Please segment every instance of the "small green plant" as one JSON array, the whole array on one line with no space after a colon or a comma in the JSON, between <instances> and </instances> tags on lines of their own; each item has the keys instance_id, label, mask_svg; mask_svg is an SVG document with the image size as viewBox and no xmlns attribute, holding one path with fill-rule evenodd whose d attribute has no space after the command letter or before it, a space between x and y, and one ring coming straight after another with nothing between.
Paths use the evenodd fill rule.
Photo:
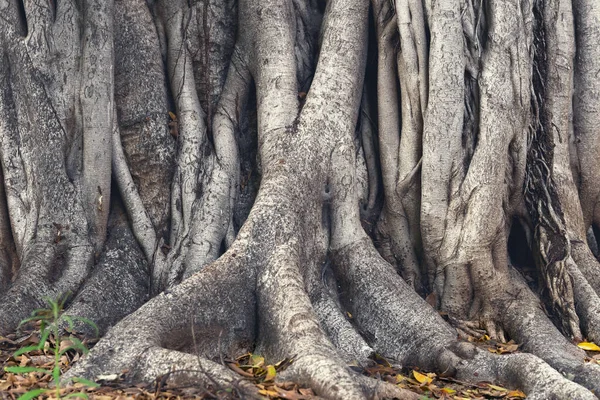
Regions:
<instances>
[{"instance_id":1,"label":"small green plant","mask_svg":"<svg viewBox=\"0 0 600 400\"><path fill-rule=\"evenodd\" d=\"M98 336L98 330L94 322L82 317L71 316L63 314L63 306L70 295L66 294L60 297L55 301L46 297L48 307L35 310L30 317L23 320L19 323L19 328L28 323L35 322L40 323L40 340L36 345L26 346L14 352L13 358L34 351L45 351L53 356L52 369L48 369L30 366L15 366L5 367L6 372L17 374L25 374L36 372L51 376L54 388L42 388L30 390L19 397L18 400L29 400L44 394L53 394L58 399L76 397L88 399L87 393L71 393L61 398L61 376L60 359L67 352L71 350L77 350L83 353L88 353L87 346L74 336L60 336L61 327L67 324L72 332L75 320L91 326ZM97 383L81 378L73 378L73 381L89 387L99 387ZM61 349L60 343L67 339L71 344ZM50 339L51 335L54 343Z\"/></svg>"}]
</instances>

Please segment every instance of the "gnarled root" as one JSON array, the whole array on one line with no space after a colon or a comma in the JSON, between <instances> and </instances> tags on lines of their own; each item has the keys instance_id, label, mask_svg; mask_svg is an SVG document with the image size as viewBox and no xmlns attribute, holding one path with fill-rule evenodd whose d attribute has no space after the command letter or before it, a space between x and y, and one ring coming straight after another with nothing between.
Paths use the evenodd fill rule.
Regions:
<instances>
[{"instance_id":1,"label":"gnarled root","mask_svg":"<svg viewBox=\"0 0 600 400\"><path fill-rule=\"evenodd\" d=\"M518 386L534 398L596 398L583 387L569 381L549 365L532 355L514 354L507 357L494 355L476 348L472 344L456 342L456 335L433 309L419 298L398 276L389 273L391 267L377 254L369 240L366 238L337 251L335 267L336 275L344 287L343 302L355 317L356 326L375 350L390 357L404 365L418 366L469 381L488 380ZM594 375L595 367L583 363L582 353L574 346L569 344L551 324L540 310L539 314L554 331L553 335L564 343L562 350L557 350L556 354L563 354L569 361L563 362L562 366L571 365L570 373L585 371L586 378L582 378L579 382L591 390L596 390L596 382L589 378ZM530 329L522 336L517 336L519 341L535 341L539 330ZM542 349L524 343L524 349L543 356ZM560 370L557 359L548 358L548 362ZM513 315L511 321L525 320L525 315ZM501 321L511 328L511 335L513 326L506 321Z\"/></svg>"}]
</instances>

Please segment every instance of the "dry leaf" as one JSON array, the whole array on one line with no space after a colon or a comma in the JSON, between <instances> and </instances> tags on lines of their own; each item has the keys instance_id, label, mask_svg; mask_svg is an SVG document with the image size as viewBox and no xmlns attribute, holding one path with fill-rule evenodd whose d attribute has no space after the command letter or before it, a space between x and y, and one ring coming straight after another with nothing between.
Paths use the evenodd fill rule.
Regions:
<instances>
[{"instance_id":1,"label":"dry leaf","mask_svg":"<svg viewBox=\"0 0 600 400\"><path fill-rule=\"evenodd\" d=\"M105 374L103 375L98 375L96 378L96 380L110 381L114 381L118 379L119 376L116 374Z\"/></svg>"},{"instance_id":2,"label":"dry leaf","mask_svg":"<svg viewBox=\"0 0 600 400\"><path fill-rule=\"evenodd\" d=\"M265 381L273 381L276 375L276 370L274 366L273 365L269 365L266 367L267 373L265 377Z\"/></svg>"},{"instance_id":3,"label":"dry leaf","mask_svg":"<svg viewBox=\"0 0 600 400\"><path fill-rule=\"evenodd\" d=\"M252 355L250 358L250 362L253 368L259 368L263 366L264 364L264 359L262 356L256 355Z\"/></svg>"},{"instance_id":4,"label":"dry leaf","mask_svg":"<svg viewBox=\"0 0 600 400\"><path fill-rule=\"evenodd\" d=\"M421 384L428 384L432 383L433 379L430 377L426 375L420 373L416 371L413 371L413 375L416 380Z\"/></svg>"},{"instance_id":5,"label":"dry leaf","mask_svg":"<svg viewBox=\"0 0 600 400\"><path fill-rule=\"evenodd\" d=\"M48 363L54 363L54 357L45 355L41 355L37 356L31 356L31 360L32 364L37 365L42 365Z\"/></svg>"},{"instance_id":6,"label":"dry leaf","mask_svg":"<svg viewBox=\"0 0 600 400\"><path fill-rule=\"evenodd\" d=\"M19 362L20 362L19 366L23 367L28 365L29 359L29 358L24 355L21 355L19 358Z\"/></svg>"},{"instance_id":7,"label":"dry leaf","mask_svg":"<svg viewBox=\"0 0 600 400\"><path fill-rule=\"evenodd\" d=\"M600 346L599 346L592 342L582 342L577 345L578 347L588 351L596 351L600 352Z\"/></svg>"},{"instance_id":8,"label":"dry leaf","mask_svg":"<svg viewBox=\"0 0 600 400\"><path fill-rule=\"evenodd\" d=\"M526 394L519 390L508 391L507 397L518 398L526 398Z\"/></svg>"},{"instance_id":9,"label":"dry leaf","mask_svg":"<svg viewBox=\"0 0 600 400\"><path fill-rule=\"evenodd\" d=\"M266 395L264 396L278 397L279 395L280 394L276 391L270 390L259 390L259 394Z\"/></svg>"},{"instance_id":10,"label":"dry leaf","mask_svg":"<svg viewBox=\"0 0 600 400\"><path fill-rule=\"evenodd\" d=\"M435 292L431 292L426 298L425 301L430 305L435 308L437 305L437 295Z\"/></svg>"}]
</instances>

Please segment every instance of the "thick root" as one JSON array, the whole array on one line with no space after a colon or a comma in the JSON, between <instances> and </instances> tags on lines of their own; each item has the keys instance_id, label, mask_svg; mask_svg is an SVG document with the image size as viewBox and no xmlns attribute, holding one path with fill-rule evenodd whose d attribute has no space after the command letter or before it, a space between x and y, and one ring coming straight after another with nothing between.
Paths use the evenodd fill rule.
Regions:
<instances>
[{"instance_id":1,"label":"thick root","mask_svg":"<svg viewBox=\"0 0 600 400\"><path fill-rule=\"evenodd\" d=\"M133 378L138 375L146 381L152 375L168 373L170 366L163 365L159 372L156 367L149 372L144 372L146 368L143 363L156 364L153 357L170 359L169 350L194 352L212 358L224 353L233 356L248 350L254 339L254 303L250 288L254 280L252 276L252 268L239 268L247 258L230 254L207 268L205 272L195 275L181 284L157 296L112 328L81 362L69 371L67 377L79 376L93 379L101 374L112 373L119 373L128 369ZM164 349L152 352L146 353L149 348Z\"/></svg>"},{"instance_id":2,"label":"thick root","mask_svg":"<svg viewBox=\"0 0 600 400\"><path fill-rule=\"evenodd\" d=\"M346 305L355 316L358 327L368 339L368 343L378 352L394 358L404 365L414 365L469 381L487 380L510 385L516 385L533 398L568 398L595 399L594 395L583 387L569 381L557 371L573 373L585 369L587 376L585 382L579 382L594 391L597 385L590 377L594 375L595 368L583 364L582 352L567 342L539 310L539 314L554 331L552 338L555 342L545 341L544 349L529 344L540 334L531 322L525 335L514 337L514 324L526 319L531 310L519 315L512 314L510 320L502 321L517 342L530 341L523 344L524 350L543 356L543 352L557 343L564 343L562 350L557 350L552 358L546 359L552 366L532 355L517 354L506 357L490 354L469 344L456 342L456 336L433 310L423 301L396 275L391 280L390 267L375 251L367 239L340 250L336 255L336 274L347 289L344 295ZM524 307L513 307L520 310Z\"/></svg>"}]
</instances>

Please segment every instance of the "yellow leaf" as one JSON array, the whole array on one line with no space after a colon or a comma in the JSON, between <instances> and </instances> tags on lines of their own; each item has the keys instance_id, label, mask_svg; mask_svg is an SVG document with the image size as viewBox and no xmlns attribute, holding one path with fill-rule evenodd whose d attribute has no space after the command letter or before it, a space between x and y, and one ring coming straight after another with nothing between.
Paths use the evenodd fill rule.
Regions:
<instances>
[{"instance_id":1,"label":"yellow leaf","mask_svg":"<svg viewBox=\"0 0 600 400\"><path fill-rule=\"evenodd\" d=\"M585 350L592 351L599 351L600 353L600 346L599 346L592 342L582 342L577 345L577 346Z\"/></svg>"},{"instance_id":2,"label":"yellow leaf","mask_svg":"<svg viewBox=\"0 0 600 400\"><path fill-rule=\"evenodd\" d=\"M507 389L502 387L490 384L488 384L488 387L491 389L499 391L507 391Z\"/></svg>"},{"instance_id":3,"label":"yellow leaf","mask_svg":"<svg viewBox=\"0 0 600 400\"><path fill-rule=\"evenodd\" d=\"M176 114L172 113L174 112L169 111L168 113L170 117L173 121L177 121L177 117Z\"/></svg>"},{"instance_id":4,"label":"yellow leaf","mask_svg":"<svg viewBox=\"0 0 600 400\"><path fill-rule=\"evenodd\" d=\"M413 375L416 380L421 384L430 384L433 380L432 378L426 375L420 373L416 371L413 371Z\"/></svg>"},{"instance_id":5,"label":"yellow leaf","mask_svg":"<svg viewBox=\"0 0 600 400\"><path fill-rule=\"evenodd\" d=\"M526 394L519 390L514 390L509 392L508 391L507 397L511 398L526 398Z\"/></svg>"},{"instance_id":6,"label":"yellow leaf","mask_svg":"<svg viewBox=\"0 0 600 400\"><path fill-rule=\"evenodd\" d=\"M279 395L279 393L275 391L269 390L259 390L258 393L265 396L278 397Z\"/></svg>"},{"instance_id":7,"label":"yellow leaf","mask_svg":"<svg viewBox=\"0 0 600 400\"><path fill-rule=\"evenodd\" d=\"M257 355L252 355L250 359L250 362L253 367L256 368L262 367L264 364L264 357Z\"/></svg>"},{"instance_id":8,"label":"yellow leaf","mask_svg":"<svg viewBox=\"0 0 600 400\"><path fill-rule=\"evenodd\" d=\"M442 388L441 390L446 393L448 394L452 394L456 393L456 390L449 388Z\"/></svg>"},{"instance_id":9,"label":"yellow leaf","mask_svg":"<svg viewBox=\"0 0 600 400\"><path fill-rule=\"evenodd\" d=\"M267 373L265 377L265 381L273 381L276 375L276 370L274 366L273 365L269 365L266 367Z\"/></svg>"}]
</instances>

